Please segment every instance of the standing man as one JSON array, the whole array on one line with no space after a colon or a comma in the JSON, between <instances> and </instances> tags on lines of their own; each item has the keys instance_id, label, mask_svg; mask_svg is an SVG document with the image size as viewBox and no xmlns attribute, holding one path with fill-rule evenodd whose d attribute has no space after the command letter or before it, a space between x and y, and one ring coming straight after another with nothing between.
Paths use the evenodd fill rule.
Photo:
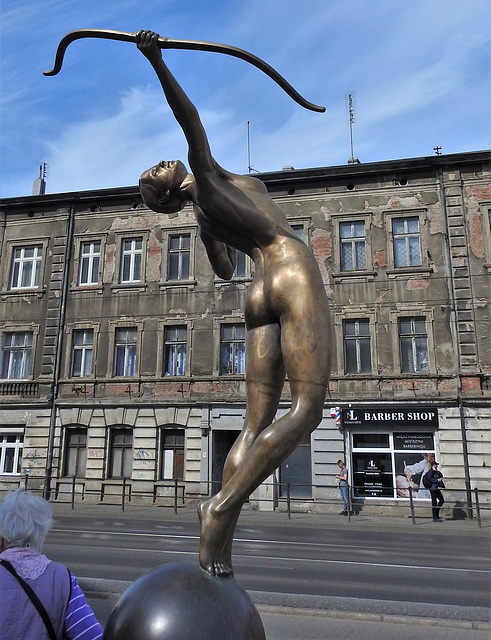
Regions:
<instances>
[{"instance_id":1,"label":"standing man","mask_svg":"<svg viewBox=\"0 0 491 640\"><path fill-rule=\"evenodd\" d=\"M337 464L340 469L340 473L335 476L339 481L339 486L343 503L343 511L339 514L347 516L348 514L348 469L345 464L344 460L338 460Z\"/></svg>"},{"instance_id":2,"label":"standing man","mask_svg":"<svg viewBox=\"0 0 491 640\"><path fill-rule=\"evenodd\" d=\"M425 475L425 480L426 486L428 486L430 491L432 504L432 514L434 522L442 522L442 520L439 516L441 507L445 503L441 489L445 487L443 479L443 475L438 469L438 463L433 460L431 468Z\"/></svg>"}]
</instances>

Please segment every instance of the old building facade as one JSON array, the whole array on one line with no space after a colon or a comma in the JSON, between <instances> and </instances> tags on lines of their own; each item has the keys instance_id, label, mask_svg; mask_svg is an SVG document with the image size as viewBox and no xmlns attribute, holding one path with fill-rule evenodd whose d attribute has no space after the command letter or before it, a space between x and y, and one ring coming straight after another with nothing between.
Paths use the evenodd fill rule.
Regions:
<instances>
[{"instance_id":1,"label":"old building facade","mask_svg":"<svg viewBox=\"0 0 491 640\"><path fill-rule=\"evenodd\" d=\"M136 187L7 199L1 200L0 271L0 491L21 484L27 473L30 488L43 489L51 499L65 500L73 489L88 501L119 501L123 487L132 501L163 502L179 486L188 498L204 496L218 488L224 461L245 417L245 354L244 299L251 276L251 259L241 254L233 280L219 280L210 269L190 206L170 217L146 209ZM261 174L272 198L282 207L296 233L313 249L330 299L335 338L333 372L320 427L253 497L261 508L273 508L283 499L287 482L299 509L338 510L335 477L339 457L347 460L353 501L368 510L371 504L389 510L407 499L410 485L416 497L427 499L419 478L429 456L436 455L445 474L448 499L467 505L478 487L482 501L489 503L491 408L490 272L491 268L491 163L488 151L454 155ZM286 381L278 415L289 409L289 393Z\"/></svg>"}]
</instances>

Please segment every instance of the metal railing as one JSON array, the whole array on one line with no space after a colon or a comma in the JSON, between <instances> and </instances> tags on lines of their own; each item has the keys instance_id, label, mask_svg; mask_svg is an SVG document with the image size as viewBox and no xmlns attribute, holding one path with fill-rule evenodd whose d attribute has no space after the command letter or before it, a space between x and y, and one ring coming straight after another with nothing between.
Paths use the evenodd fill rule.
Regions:
<instances>
[{"instance_id":1,"label":"metal railing","mask_svg":"<svg viewBox=\"0 0 491 640\"><path fill-rule=\"evenodd\" d=\"M154 482L152 491L143 491L134 488L132 481L127 478L102 480L99 489L87 489L87 479L74 477L57 478L52 495L55 501L70 503L72 511L89 497L97 497L100 504L108 504L105 499L110 498L124 511L127 505L134 503L136 498L142 498L148 500L145 504L151 508L159 501L158 507L171 507L177 515L179 508L210 496L220 490L221 482L206 482L192 483L201 487L199 492L186 493L186 482L178 480ZM251 496L249 502L254 508L256 503L270 503L270 511L286 512L288 518L292 519L292 514L309 512L308 505L338 508L342 505L341 497L313 497L314 491L330 489L335 493L334 487L276 482L272 484L264 483L262 487L272 487L272 498ZM370 497L353 497L353 489L359 489L363 487L348 486L348 521L353 516L359 516L367 506L372 514L374 508L388 508L393 516L395 510L411 519L413 525L417 525L417 518L428 518L430 506L427 500L416 499L411 488L407 498L385 499ZM490 493L477 487L472 490L473 499L471 505L458 500L446 500L443 508L448 512L449 507L453 512L453 520L462 519L475 520L478 527L482 528L484 515L491 523L491 505L489 501L482 502L481 495ZM0 490L0 495L14 488L21 488L43 495L42 485L45 477L24 475L15 481L3 482L8 487ZM137 502L138 506L143 506L142 502Z\"/></svg>"}]
</instances>

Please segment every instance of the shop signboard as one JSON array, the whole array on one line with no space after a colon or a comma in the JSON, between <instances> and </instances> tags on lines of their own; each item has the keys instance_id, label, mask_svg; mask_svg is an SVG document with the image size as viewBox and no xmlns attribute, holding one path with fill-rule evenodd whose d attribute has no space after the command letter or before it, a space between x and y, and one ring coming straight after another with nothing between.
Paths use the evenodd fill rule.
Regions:
<instances>
[{"instance_id":1,"label":"shop signboard","mask_svg":"<svg viewBox=\"0 0 491 640\"><path fill-rule=\"evenodd\" d=\"M344 427L353 428L383 426L389 428L411 428L411 429L424 427L433 428L438 428L438 409L434 407L394 406L374 406L364 407L342 408L342 423Z\"/></svg>"}]
</instances>

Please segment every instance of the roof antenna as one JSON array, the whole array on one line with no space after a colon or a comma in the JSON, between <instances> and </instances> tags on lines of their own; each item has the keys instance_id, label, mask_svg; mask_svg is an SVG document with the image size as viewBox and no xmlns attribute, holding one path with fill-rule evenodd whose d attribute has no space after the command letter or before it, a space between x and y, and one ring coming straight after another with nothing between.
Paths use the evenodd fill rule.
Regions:
<instances>
[{"instance_id":1,"label":"roof antenna","mask_svg":"<svg viewBox=\"0 0 491 640\"><path fill-rule=\"evenodd\" d=\"M359 158L355 157L354 158L353 137L354 109L353 104L353 94L349 94L348 99L349 118L350 134L350 140L351 156L348 160L348 164L360 164Z\"/></svg>"},{"instance_id":2,"label":"roof antenna","mask_svg":"<svg viewBox=\"0 0 491 640\"><path fill-rule=\"evenodd\" d=\"M247 137L248 159L248 173L250 174L253 172L260 173L252 167L251 162L251 156L250 135L250 121L247 121Z\"/></svg>"},{"instance_id":3,"label":"roof antenna","mask_svg":"<svg viewBox=\"0 0 491 640\"><path fill-rule=\"evenodd\" d=\"M34 180L33 185L32 191L32 195L44 195L46 191L46 183L45 179L47 175L48 171L48 165L44 162L39 168L39 177Z\"/></svg>"}]
</instances>

